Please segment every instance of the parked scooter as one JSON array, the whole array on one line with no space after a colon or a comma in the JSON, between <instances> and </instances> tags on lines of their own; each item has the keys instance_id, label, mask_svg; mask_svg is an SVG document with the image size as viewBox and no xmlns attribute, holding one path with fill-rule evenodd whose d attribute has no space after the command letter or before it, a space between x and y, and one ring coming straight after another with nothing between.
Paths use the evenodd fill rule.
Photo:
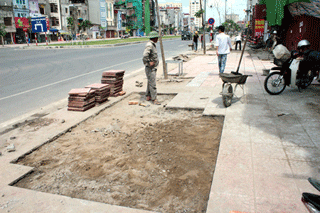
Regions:
<instances>
[{"instance_id":1,"label":"parked scooter","mask_svg":"<svg viewBox=\"0 0 320 213\"><path fill-rule=\"evenodd\" d=\"M310 213L320 213L320 196L315 194L307 193L303 192L305 193L302 193L302 197L301 200ZM320 182L314 179L310 178L308 178L308 180L312 186L313 185L319 192L320 190Z\"/></svg>"},{"instance_id":2,"label":"parked scooter","mask_svg":"<svg viewBox=\"0 0 320 213\"><path fill-rule=\"evenodd\" d=\"M277 58L276 53L275 56L274 63L278 66L271 69L272 72L266 78L264 82L264 87L267 92L272 95L277 95L283 92L286 86L298 87L299 91L308 87L312 82L316 76L319 76L319 72L316 70L310 70L305 73L300 73L299 68L300 63L304 58L300 56L298 51L291 51L290 57L284 61ZM273 52L275 53L276 47Z\"/></svg>"}]
</instances>

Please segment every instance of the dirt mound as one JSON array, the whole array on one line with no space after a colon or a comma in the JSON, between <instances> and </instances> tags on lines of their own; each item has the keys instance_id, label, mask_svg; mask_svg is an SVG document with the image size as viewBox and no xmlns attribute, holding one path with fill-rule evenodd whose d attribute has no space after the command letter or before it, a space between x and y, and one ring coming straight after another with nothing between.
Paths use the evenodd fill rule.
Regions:
<instances>
[{"instance_id":1,"label":"dirt mound","mask_svg":"<svg viewBox=\"0 0 320 213\"><path fill-rule=\"evenodd\" d=\"M218 151L223 120L221 118L203 117L200 112L188 111L173 111L167 110L162 106L158 106L145 102L151 106L128 105L128 100L124 100L95 117L88 120L53 142L43 146L20 161L19 164L35 167L35 172L18 182L15 186L51 193L117 205L163 212L205 212ZM159 96L159 100L164 104L170 101L171 96ZM139 94L128 98L132 100L142 100Z\"/></svg>"}]
</instances>

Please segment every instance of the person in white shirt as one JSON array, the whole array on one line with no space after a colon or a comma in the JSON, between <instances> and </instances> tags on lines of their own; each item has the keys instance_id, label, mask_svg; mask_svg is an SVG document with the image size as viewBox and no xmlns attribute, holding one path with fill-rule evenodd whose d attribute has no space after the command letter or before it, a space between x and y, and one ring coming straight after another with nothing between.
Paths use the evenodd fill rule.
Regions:
<instances>
[{"instance_id":1,"label":"person in white shirt","mask_svg":"<svg viewBox=\"0 0 320 213\"><path fill-rule=\"evenodd\" d=\"M229 54L232 49L231 40L229 36L224 33L225 29L225 27L221 25L218 27L218 31L219 33L216 37L216 39L215 44L217 48L216 51L217 57L218 55L219 71L221 73L223 73L225 68L227 59L227 55Z\"/></svg>"},{"instance_id":2,"label":"person in white shirt","mask_svg":"<svg viewBox=\"0 0 320 213\"><path fill-rule=\"evenodd\" d=\"M239 50L241 50L241 36L239 35L235 37L235 50L237 50L238 49L238 45L239 45Z\"/></svg>"}]
</instances>

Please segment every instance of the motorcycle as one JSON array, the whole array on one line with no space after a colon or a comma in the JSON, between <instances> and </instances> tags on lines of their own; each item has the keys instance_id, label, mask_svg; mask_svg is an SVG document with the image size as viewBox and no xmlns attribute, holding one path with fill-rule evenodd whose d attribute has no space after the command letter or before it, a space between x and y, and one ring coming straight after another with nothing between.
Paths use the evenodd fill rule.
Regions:
<instances>
[{"instance_id":1,"label":"motorcycle","mask_svg":"<svg viewBox=\"0 0 320 213\"><path fill-rule=\"evenodd\" d=\"M287 59L285 61L275 58L273 63L278 66L271 68L271 72L266 78L264 82L264 87L267 92L271 95L277 95L281 93L285 90L286 86L298 87L299 91L308 87L312 82L316 76L319 76L319 72L316 70L310 70L305 73L299 72L299 67L300 63L303 59L297 51L291 51L291 56Z\"/></svg>"},{"instance_id":2,"label":"motorcycle","mask_svg":"<svg viewBox=\"0 0 320 213\"><path fill-rule=\"evenodd\" d=\"M302 203L303 203L310 213L320 213L320 196L318 195L313 194L304 192L302 195L301 199ZM319 191L320 191L320 182L312 178L308 178L309 183L313 186Z\"/></svg>"}]
</instances>

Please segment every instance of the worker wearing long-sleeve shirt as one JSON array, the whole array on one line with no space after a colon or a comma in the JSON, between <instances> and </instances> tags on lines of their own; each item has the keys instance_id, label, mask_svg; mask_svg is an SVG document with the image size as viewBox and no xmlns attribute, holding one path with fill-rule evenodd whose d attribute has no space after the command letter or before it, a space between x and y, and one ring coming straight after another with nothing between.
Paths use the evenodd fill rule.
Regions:
<instances>
[{"instance_id":1,"label":"worker wearing long-sleeve shirt","mask_svg":"<svg viewBox=\"0 0 320 213\"><path fill-rule=\"evenodd\" d=\"M159 63L158 55L157 53L156 44L158 40L158 33L154 31L151 31L149 35L150 41L146 44L145 49L143 55L143 62L145 66L145 70L148 81L146 93L146 100L150 100L155 104L160 105L160 104L157 99L156 78L157 67Z\"/></svg>"}]
</instances>

